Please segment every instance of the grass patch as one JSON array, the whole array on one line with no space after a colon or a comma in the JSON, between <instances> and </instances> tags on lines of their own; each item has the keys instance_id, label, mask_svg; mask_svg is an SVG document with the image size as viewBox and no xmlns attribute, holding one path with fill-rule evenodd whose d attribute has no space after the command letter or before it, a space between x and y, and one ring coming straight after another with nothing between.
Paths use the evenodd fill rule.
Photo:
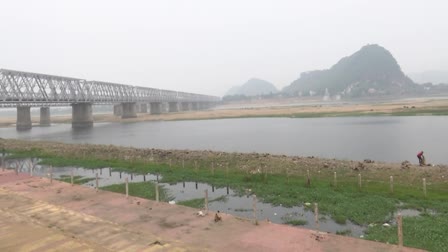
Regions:
<instances>
[{"instance_id":1,"label":"grass patch","mask_svg":"<svg viewBox=\"0 0 448 252\"><path fill-rule=\"evenodd\" d=\"M415 217L403 217L403 232L404 236L403 241L405 246L420 248L432 251L448 251L447 243L448 225L448 214L438 214L440 215L431 216L427 215ZM391 243L392 244L397 244L398 240L397 231L397 227L393 226L388 228L377 225L373 227L369 227L364 238L371 240Z\"/></svg>"},{"instance_id":2,"label":"grass patch","mask_svg":"<svg viewBox=\"0 0 448 252\"><path fill-rule=\"evenodd\" d=\"M293 220L288 220L283 223L286 224L294 226L302 226L307 224L307 221L306 220L298 219L291 219Z\"/></svg>"},{"instance_id":3,"label":"grass patch","mask_svg":"<svg viewBox=\"0 0 448 252\"><path fill-rule=\"evenodd\" d=\"M339 235L350 236L352 232L351 230L347 229L345 230L336 231L336 234Z\"/></svg>"},{"instance_id":4,"label":"grass patch","mask_svg":"<svg viewBox=\"0 0 448 252\"><path fill-rule=\"evenodd\" d=\"M200 209L205 207L205 199L203 198L198 198L194 199L182 201L177 202L176 204L190 207ZM213 202L218 201L224 202L227 201L227 197L225 196L221 196L214 199L209 200L209 203Z\"/></svg>"},{"instance_id":5,"label":"grass patch","mask_svg":"<svg viewBox=\"0 0 448 252\"><path fill-rule=\"evenodd\" d=\"M79 176L74 176L73 179L73 183L76 184L81 185L91 181L95 180L95 178L91 178ZM68 183L71 183L71 176L67 175L61 175L57 180Z\"/></svg>"},{"instance_id":6,"label":"grass patch","mask_svg":"<svg viewBox=\"0 0 448 252\"><path fill-rule=\"evenodd\" d=\"M149 182L138 182L136 183L129 183L129 195L137 197L155 200L156 193L155 192L155 183ZM103 190L120 193L125 194L125 184L116 184L107 186L100 188ZM166 202L172 200L173 198L167 191L164 187L159 185L159 200Z\"/></svg>"}]
</instances>

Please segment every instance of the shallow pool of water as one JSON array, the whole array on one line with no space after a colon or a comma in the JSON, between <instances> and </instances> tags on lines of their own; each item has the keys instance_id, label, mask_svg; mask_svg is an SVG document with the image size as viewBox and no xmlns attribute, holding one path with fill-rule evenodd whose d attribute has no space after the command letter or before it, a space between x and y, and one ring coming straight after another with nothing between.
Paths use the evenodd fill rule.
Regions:
<instances>
[{"instance_id":1,"label":"shallow pool of water","mask_svg":"<svg viewBox=\"0 0 448 252\"><path fill-rule=\"evenodd\" d=\"M226 187L222 187L218 188L210 184L191 182L181 182L176 184L160 183L174 199L175 203L176 202L200 198L204 198L206 189L207 190L209 201L221 197L225 198L223 200L215 201L209 203L209 209L213 211L219 211L243 218L250 219L254 219L253 204L253 195L249 192L243 195L234 191L230 188ZM95 179L97 173L100 187L116 184L124 184L127 177L130 183L147 181L156 182L162 178L152 174L137 174L115 171L111 168L91 169L86 169L78 167L56 167L50 168L49 166L37 164L38 159L22 159L20 160L6 160L6 166L19 172L31 173L35 176L48 177L51 172L54 179L56 179L66 176L70 176L73 171L73 176L80 176L84 178L93 178L83 186L95 187ZM317 229L315 218L312 208L304 207L302 202L298 202L296 207L274 206L270 204L257 201L256 206L256 215L258 221L264 221L268 220L275 223L284 223L289 220L303 220L307 222L303 227L313 229ZM365 228L349 221L344 225L338 224L328 216L319 214L319 230L333 233L350 231L351 235L357 237L363 235Z\"/></svg>"}]
</instances>

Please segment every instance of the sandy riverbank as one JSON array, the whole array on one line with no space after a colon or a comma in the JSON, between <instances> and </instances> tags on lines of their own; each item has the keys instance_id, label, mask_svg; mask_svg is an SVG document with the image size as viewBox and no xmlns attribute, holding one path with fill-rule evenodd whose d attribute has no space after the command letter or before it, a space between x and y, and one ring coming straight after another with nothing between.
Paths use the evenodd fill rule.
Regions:
<instances>
[{"instance_id":1,"label":"sandy riverbank","mask_svg":"<svg viewBox=\"0 0 448 252\"><path fill-rule=\"evenodd\" d=\"M193 111L163 114L159 115L143 114L139 113L137 118L123 119L112 114L94 114L94 122L135 122L165 120L187 120L208 119L231 118L258 117L320 117L343 116L394 115L444 115L448 114L448 99L415 98L406 100L369 103L367 102L356 104L351 103L329 104L322 103L318 105L313 104L293 105L289 106L280 101L270 102L269 105L257 104L257 106L240 104L240 108L234 108L235 104L221 106L216 109L203 111ZM15 125L16 121L16 117L4 117L0 119L0 127L10 127ZM66 116L51 116L52 123L71 123L71 116ZM39 118L34 116L32 119L33 124L38 124Z\"/></svg>"}]
</instances>

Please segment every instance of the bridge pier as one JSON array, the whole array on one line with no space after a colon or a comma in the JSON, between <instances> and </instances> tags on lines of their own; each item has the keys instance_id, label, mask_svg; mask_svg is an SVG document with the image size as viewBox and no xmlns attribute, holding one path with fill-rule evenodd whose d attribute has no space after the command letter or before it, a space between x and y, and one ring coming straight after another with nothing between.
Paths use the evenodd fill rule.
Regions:
<instances>
[{"instance_id":1,"label":"bridge pier","mask_svg":"<svg viewBox=\"0 0 448 252\"><path fill-rule=\"evenodd\" d=\"M75 103L73 104L72 105L72 128L85 128L92 127L93 125L92 103Z\"/></svg>"},{"instance_id":2,"label":"bridge pier","mask_svg":"<svg viewBox=\"0 0 448 252\"><path fill-rule=\"evenodd\" d=\"M199 110L200 108L199 104L200 106L200 103L198 102L192 102L191 105L192 110L195 111Z\"/></svg>"},{"instance_id":3,"label":"bridge pier","mask_svg":"<svg viewBox=\"0 0 448 252\"><path fill-rule=\"evenodd\" d=\"M113 105L113 112L114 116L122 116L123 112L123 108L121 104L117 104Z\"/></svg>"},{"instance_id":4,"label":"bridge pier","mask_svg":"<svg viewBox=\"0 0 448 252\"><path fill-rule=\"evenodd\" d=\"M162 105L162 113L168 113L169 111L169 103L167 102L163 102Z\"/></svg>"},{"instance_id":5,"label":"bridge pier","mask_svg":"<svg viewBox=\"0 0 448 252\"><path fill-rule=\"evenodd\" d=\"M142 103L141 105L140 103L140 113L148 113L148 107L146 103Z\"/></svg>"},{"instance_id":6,"label":"bridge pier","mask_svg":"<svg viewBox=\"0 0 448 252\"><path fill-rule=\"evenodd\" d=\"M191 110L191 108L190 103L186 102L182 102L181 105L181 110L183 111L187 111Z\"/></svg>"},{"instance_id":7,"label":"bridge pier","mask_svg":"<svg viewBox=\"0 0 448 252\"><path fill-rule=\"evenodd\" d=\"M162 112L162 103L160 102L151 102L150 105L150 114L161 114Z\"/></svg>"},{"instance_id":8,"label":"bridge pier","mask_svg":"<svg viewBox=\"0 0 448 252\"><path fill-rule=\"evenodd\" d=\"M50 126L51 124L50 112L50 108L48 107L41 107L40 110L40 126Z\"/></svg>"},{"instance_id":9,"label":"bridge pier","mask_svg":"<svg viewBox=\"0 0 448 252\"><path fill-rule=\"evenodd\" d=\"M122 119L131 118L136 118L137 116L137 107L135 102L130 102L126 103L122 103L123 112L122 117Z\"/></svg>"},{"instance_id":10,"label":"bridge pier","mask_svg":"<svg viewBox=\"0 0 448 252\"><path fill-rule=\"evenodd\" d=\"M178 104L179 106L178 102L169 102L169 112L177 112L179 111Z\"/></svg>"},{"instance_id":11,"label":"bridge pier","mask_svg":"<svg viewBox=\"0 0 448 252\"><path fill-rule=\"evenodd\" d=\"M201 110L205 110L210 109L213 105L213 103L211 102L203 102L201 103L200 104L200 108Z\"/></svg>"},{"instance_id":12,"label":"bridge pier","mask_svg":"<svg viewBox=\"0 0 448 252\"><path fill-rule=\"evenodd\" d=\"M28 130L32 128L31 116L30 111L30 107L28 106L20 106L18 107L17 108L17 114L16 129L19 130Z\"/></svg>"}]
</instances>

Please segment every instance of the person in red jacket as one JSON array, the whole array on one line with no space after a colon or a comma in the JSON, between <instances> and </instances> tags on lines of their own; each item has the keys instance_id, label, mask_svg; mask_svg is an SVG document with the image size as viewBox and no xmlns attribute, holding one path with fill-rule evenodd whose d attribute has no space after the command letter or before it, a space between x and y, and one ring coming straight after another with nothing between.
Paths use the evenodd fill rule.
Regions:
<instances>
[{"instance_id":1,"label":"person in red jacket","mask_svg":"<svg viewBox=\"0 0 448 252\"><path fill-rule=\"evenodd\" d=\"M417 156L419 160L419 164L420 166L424 166L425 164L425 158L423 154L425 152L421 151L417 154Z\"/></svg>"}]
</instances>

